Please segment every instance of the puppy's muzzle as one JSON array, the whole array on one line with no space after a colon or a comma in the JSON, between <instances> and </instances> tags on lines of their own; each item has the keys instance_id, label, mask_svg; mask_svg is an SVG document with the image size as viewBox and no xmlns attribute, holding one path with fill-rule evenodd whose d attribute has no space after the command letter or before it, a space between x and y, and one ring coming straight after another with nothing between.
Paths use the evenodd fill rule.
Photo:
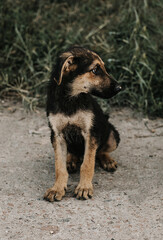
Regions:
<instances>
[{"instance_id":1,"label":"puppy's muzzle","mask_svg":"<svg viewBox=\"0 0 163 240\"><path fill-rule=\"evenodd\" d=\"M122 89L123 88L119 85L117 85L114 90L115 94L119 93Z\"/></svg>"}]
</instances>

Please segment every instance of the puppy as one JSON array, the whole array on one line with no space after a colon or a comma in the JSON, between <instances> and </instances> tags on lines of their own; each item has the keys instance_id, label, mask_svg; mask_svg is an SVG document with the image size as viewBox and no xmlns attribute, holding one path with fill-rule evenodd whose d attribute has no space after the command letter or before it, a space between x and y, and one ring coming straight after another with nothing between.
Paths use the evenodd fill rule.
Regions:
<instances>
[{"instance_id":1,"label":"puppy","mask_svg":"<svg viewBox=\"0 0 163 240\"><path fill-rule=\"evenodd\" d=\"M75 170L77 161L82 157L83 161L80 170L80 180L78 185L75 190L75 194L78 199L87 199L93 197L93 188L92 181L94 173L95 163L96 158L100 161L101 165L105 170L114 171L118 165L116 163L108 154L116 149L120 140L119 133L109 121L94 98L91 96L94 95L106 99L110 98L116 94L121 90L121 86L107 73L103 61L96 53L81 47L74 47L69 50L61 54L58 58L55 66L52 72L50 81L49 82L47 98L47 113L49 124L51 131L51 140L55 155L55 177L56 179L53 187L47 190L44 196L45 199L51 202L55 200L61 200L64 195L67 188L68 174L67 168L70 170Z\"/></svg>"}]
</instances>

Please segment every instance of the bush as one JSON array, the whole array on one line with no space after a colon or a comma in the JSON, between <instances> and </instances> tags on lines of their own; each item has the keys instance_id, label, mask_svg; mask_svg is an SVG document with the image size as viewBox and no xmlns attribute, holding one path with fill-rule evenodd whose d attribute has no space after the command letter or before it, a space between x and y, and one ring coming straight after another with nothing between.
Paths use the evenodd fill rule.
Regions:
<instances>
[{"instance_id":1,"label":"bush","mask_svg":"<svg viewBox=\"0 0 163 240\"><path fill-rule=\"evenodd\" d=\"M0 7L0 26L1 30L0 35L0 88L1 96L15 95L23 100L24 104L31 108L44 105L46 98L46 87L50 72L56 56L58 52L64 50L74 43L91 49L99 53L106 63L108 69L121 83L125 90L115 97L110 103L122 106L131 106L135 109L142 110L146 113L157 116L163 116L163 89L162 82L163 76L162 63L163 65L162 42L163 32L161 28L162 16L162 0L122 0L118 1L114 0L110 1L106 0L68 1L37 0L25 1L15 0L17 1L5 0Z\"/></svg>"}]
</instances>

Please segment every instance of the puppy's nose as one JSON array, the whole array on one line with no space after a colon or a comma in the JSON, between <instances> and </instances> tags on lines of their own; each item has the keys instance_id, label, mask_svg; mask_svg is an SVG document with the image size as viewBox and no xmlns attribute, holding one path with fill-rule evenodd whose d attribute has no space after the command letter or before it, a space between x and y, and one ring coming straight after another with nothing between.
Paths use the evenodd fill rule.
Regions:
<instances>
[{"instance_id":1,"label":"puppy's nose","mask_svg":"<svg viewBox=\"0 0 163 240\"><path fill-rule=\"evenodd\" d=\"M117 93L121 91L122 89L123 88L119 85L118 84L115 88L115 92Z\"/></svg>"}]
</instances>

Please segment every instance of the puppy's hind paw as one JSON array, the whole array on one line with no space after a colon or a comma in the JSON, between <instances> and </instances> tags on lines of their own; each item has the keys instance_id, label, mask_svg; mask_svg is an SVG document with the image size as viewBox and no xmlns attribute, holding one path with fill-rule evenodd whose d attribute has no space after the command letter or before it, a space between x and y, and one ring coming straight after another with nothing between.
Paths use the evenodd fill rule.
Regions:
<instances>
[{"instance_id":1,"label":"puppy's hind paw","mask_svg":"<svg viewBox=\"0 0 163 240\"><path fill-rule=\"evenodd\" d=\"M77 170L77 166L78 158L75 156L71 154L68 154L67 160L66 165L67 163L67 169L69 173L75 173Z\"/></svg>"}]
</instances>

